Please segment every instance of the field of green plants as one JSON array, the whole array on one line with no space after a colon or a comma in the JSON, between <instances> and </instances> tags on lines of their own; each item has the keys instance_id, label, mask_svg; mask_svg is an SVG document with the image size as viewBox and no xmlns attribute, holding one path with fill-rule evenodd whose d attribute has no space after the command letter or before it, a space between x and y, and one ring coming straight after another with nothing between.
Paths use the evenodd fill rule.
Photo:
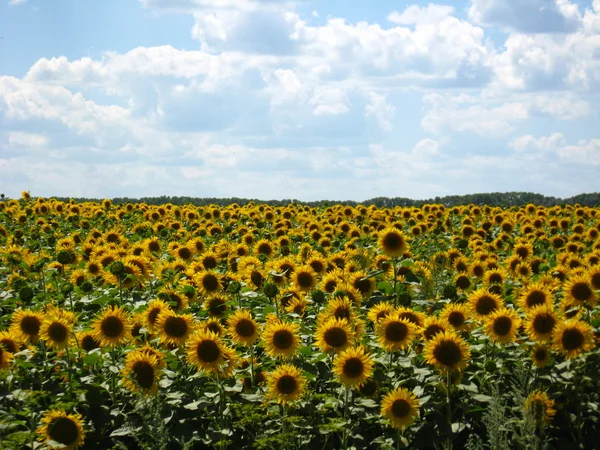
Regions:
<instances>
[{"instance_id":1,"label":"field of green plants","mask_svg":"<svg viewBox=\"0 0 600 450\"><path fill-rule=\"evenodd\" d=\"M490 449L597 448L600 431L600 368L598 298L600 294L600 209L574 205L509 207L425 205L421 207L332 206L315 208L298 204L274 207L261 204L217 206L114 204L110 201L78 203L31 197L26 191L19 200L0 200L0 449L64 448L69 449L395 449L399 448Z\"/></svg>"}]
</instances>

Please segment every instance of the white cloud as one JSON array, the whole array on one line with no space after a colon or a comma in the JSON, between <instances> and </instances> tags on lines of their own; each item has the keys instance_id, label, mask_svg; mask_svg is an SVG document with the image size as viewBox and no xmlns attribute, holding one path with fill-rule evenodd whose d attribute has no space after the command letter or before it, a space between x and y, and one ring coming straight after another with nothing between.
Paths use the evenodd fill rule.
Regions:
<instances>
[{"instance_id":1,"label":"white cloud","mask_svg":"<svg viewBox=\"0 0 600 450\"><path fill-rule=\"evenodd\" d=\"M349 110L349 100L346 94L341 89L326 86L322 87L317 87L312 97L308 103L314 106L313 113L315 115L335 115L347 113Z\"/></svg>"},{"instance_id":2,"label":"white cloud","mask_svg":"<svg viewBox=\"0 0 600 450\"><path fill-rule=\"evenodd\" d=\"M24 132L9 132L7 142L9 147L13 147L29 149L33 148L44 147L48 142L48 137L40 134Z\"/></svg>"},{"instance_id":3,"label":"white cloud","mask_svg":"<svg viewBox=\"0 0 600 450\"><path fill-rule=\"evenodd\" d=\"M394 11L388 15L387 19L394 23L404 25L410 25L414 24L418 25L427 24L437 24L448 17L452 15L454 11L454 7L446 5L430 4L426 7L421 7L417 5L410 5L401 13L397 11Z\"/></svg>"},{"instance_id":4,"label":"white cloud","mask_svg":"<svg viewBox=\"0 0 600 450\"><path fill-rule=\"evenodd\" d=\"M564 135L560 133L554 133L547 137L544 136L537 138L531 135L522 136L514 140L511 145L517 152L522 153L536 154L539 158L557 155L562 161L590 166L596 166L600 165L600 139L581 140L575 145L568 145L565 140Z\"/></svg>"},{"instance_id":5,"label":"white cloud","mask_svg":"<svg viewBox=\"0 0 600 450\"><path fill-rule=\"evenodd\" d=\"M392 119L395 113L396 109L392 104L388 102L385 95L382 95L372 91L368 93L370 102L365 107L365 117L373 117L377 122L380 128L387 131L392 129L391 119Z\"/></svg>"},{"instance_id":6,"label":"white cloud","mask_svg":"<svg viewBox=\"0 0 600 450\"><path fill-rule=\"evenodd\" d=\"M16 5L23 4L27 2L27 0L9 0L9 5Z\"/></svg>"},{"instance_id":7,"label":"white cloud","mask_svg":"<svg viewBox=\"0 0 600 450\"><path fill-rule=\"evenodd\" d=\"M593 139L589 140L580 140L577 145L568 145L563 147L558 150L558 154L562 159L580 164L596 166L600 166L600 139Z\"/></svg>"},{"instance_id":8,"label":"white cloud","mask_svg":"<svg viewBox=\"0 0 600 450\"><path fill-rule=\"evenodd\" d=\"M518 152L535 151L553 151L564 145L564 135L560 133L554 133L547 137L543 137L537 138L531 135L527 135L516 138L510 145L513 148Z\"/></svg>"}]
</instances>

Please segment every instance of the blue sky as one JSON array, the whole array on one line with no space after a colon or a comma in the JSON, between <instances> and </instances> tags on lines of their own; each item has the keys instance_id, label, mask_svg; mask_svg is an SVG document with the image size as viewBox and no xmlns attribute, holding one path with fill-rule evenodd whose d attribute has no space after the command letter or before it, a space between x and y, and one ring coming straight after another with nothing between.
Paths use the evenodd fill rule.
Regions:
<instances>
[{"instance_id":1,"label":"blue sky","mask_svg":"<svg viewBox=\"0 0 600 450\"><path fill-rule=\"evenodd\" d=\"M0 0L0 191L14 198L27 189L35 196L136 197L162 195L229 197L362 200L380 196L420 198L477 192L528 191L563 197L600 190L600 0L472 0L434 3L380 0L376 2L255 0Z\"/></svg>"}]
</instances>

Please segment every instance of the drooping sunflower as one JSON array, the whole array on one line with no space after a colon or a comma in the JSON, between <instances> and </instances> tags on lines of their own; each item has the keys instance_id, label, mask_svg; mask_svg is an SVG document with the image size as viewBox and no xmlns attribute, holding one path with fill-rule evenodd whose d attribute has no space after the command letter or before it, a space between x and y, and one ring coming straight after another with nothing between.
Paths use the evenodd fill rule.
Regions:
<instances>
[{"instance_id":1,"label":"drooping sunflower","mask_svg":"<svg viewBox=\"0 0 600 450\"><path fill-rule=\"evenodd\" d=\"M72 328L70 323L58 316L51 315L45 318L40 329L40 338L50 347L57 349L65 348L68 344L72 333Z\"/></svg>"},{"instance_id":2,"label":"drooping sunflower","mask_svg":"<svg viewBox=\"0 0 600 450\"><path fill-rule=\"evenodd\" d=\"M555 402L548 397L547 393L539 390L535 390L529 394L525 402L525 407L526 413L531 415L538 427L545 425L551 421L556 412L554 408Z\"/></svg>"},{"instance_id":3,"label":"drooping sunflower","mask_svg":"<svg viewBox=\"0 0 600 450\"><path fill-rule=\"evenodd\" d=\"M215 295L209 297L205 299L203 307L208 311L209 316L215 318L219 318L223 317L228 310L227 298L222 295Z\"/></svg>"},{"instance_id":4,"label":"drooping sunflower","mask_svg":"<svg viewBox=\"0 0 600 450\"><path fill-rule=\"evenodd\" d=\"M306 378L302 375L302 371L296 367L290 364L283 364L267 375L267 396L272 399L281 404L286 404L297 400L303 395L306 382Z\"/></svg>"},{"instance_id":5,"label":"drooping sunflower","mask_svg":"<svg viewBox=\"0 0 600 450\"><path fill-rule=\"evenodd\" d=\"M594 346L594 336L592 328L588 323L574 319L570 319L556 325L553 332L553 348L560 353L570 359L577 357L581 353L591 350Z\"/></svg>"},{"instance_id":6,"label":"drooping sunflower","mask_svg":"<svg viewBox=\"0 0 600 450\"><path fill-rule=\"evenodd\" d=\"M552 358L550 353L550 349L547 346L538 344L532 349L531 354L532 362L536 367L541 368L548 366L552 362Z\"/></svg>"},{"instance_id":7,"label":"drooping sunflower","mask_svg":"<svg viewBox=\"0 0 600 450\"><path fill-rule=\"evenodd\" d=\"M22 345L20 340L9 330L0 332L0 347L4 348L8 352L13 354L18 353Z\"/></svg>"},{"instance_id":8,"label":"drooping sunflower","mask_svg":"<svg viewBox=\"0 0 600 450\"><path fill-rule=\"evenodd\" d=\"M397 428L405 428L411 425L416 419L419 414L420 403L416 396L405 388L399 387L387 394L382 401L381 406L381 415L387 419L392 427Z\"/></svg>"},{"instance_id":9,"label":"drooping sunflower","mask_svg":"<svg viewBox=\"0 0 600 450\"><path fill-rule=\"evenodd\" d=\"M468 328L467 320L469 319L470 315L470 308L465 304L448 303L440 313L440 319L446 321L456 330L464 330Z\"/></svg>"},{"instance_id":10,"label":"drooping sunflower","mask_svg":"<svg viewBox=\"0 0 600 450\"><path fill-rule=\"evenodd\" d=\"M52 441L62 445L64 450L72 450L76 449L84 443L85 438L85 434L82 417L78 414L67 414L65 410L51 410L44 413L41 420L42 426L37 429L37 433L42 436L38 439L45 443Z\"/></svg>"},{"instance_id":11,"label":"drooping sunflower","mask_svg":"<svg viewBox=\"0 0 600 450\"><path fill-rule=\"evenodd\" d=\"M354 347L348 348L336 356L333 366L333 371L340 379L343 384L347 386L357 386L361 385L371 377L373 373L374 362L363 346Z\"/></svg>"},{"instance_id":12,"label":"drooping sunflower","mask_svg":"<svg viewBox=\"0 0 600 450\"><path fill-rule=\"evenodd\" d=\"M538 282L534 282L526 286L521 292L517 301L518 305L526 312L539 305L553 305L553 299L552 294L544 284Z\"/></svg>"},{"instance_id":13,"label":"drooping sunflower","mask_svg":"<svg viewBox=\"0 0 600 450\"><path fill-rule=\"evenodd\" d=\"M14 312L12 316L10 331L22 342L35 344L39 339L39 335L44 316L42 313L35 311L19 310Z\"/></svg>"},{"instance_id":14,"label":"drooping sunflower","mask_svg":"<svg viewBox=\"0 0 600 450\"><path fill-rule=\"evenodd\" d=\"M343 319L339 319L332 317L318 326L315 334L316 344L323 352L338 352L343 350L352 344L354 340L354 334L347 320Z\"/></svg>"},{"instance_id":15,"label":"drooping sunflower","mask_svg":"<svg viewBox=\"0 0 600 450\"><path fill-rule=\"evenodd\" d=\"M435 316L430 316L425 319L421 332L423 337L426 341L431 340L434 336L440 332L444 332L449 330L450 324L446 321Z\"/></svg>"},{"instance_id":16,"label":"drooping sunflower","mask_svg":"<svg viewBox=\"0 0 600 450\"><path fill-rule=\"evenodd\" d=\"M597 296L591 283L588 276L584 273L571 276L564 284L563 290L566 301L573 305L580 306L584 305L594 307L597 302Z\"/></svg>"},{"instance_id":17,"label":"drooping sunflower","mask_svg":"<svg viewBox=\"0 0 600 450\"><path fill-rule=\"evenodd\" d=\"M156 320L155 329L159 336L162 343L179 346L183 346L194 330L194 320L192 314L178 314L170 309L162 309Z\"/></svg>"},{"instance_id":18,"label":"drooping sunflower","mask_svg":"<svg viewBox=\"0 0 600 450\"><path fill-rule=\"evenodd\" d=\"M518 329L521 323L521 320L515 310L503 307L488 315L485 321L485 330L488 335L494 342L506 343L515 341Z\"/></svg>"},{"instance_id":19,"label":"drooping sunflower","mask_svg":"<svg viewBox=\"0 0 600 450\"><path fill-rule=\"evenodd\" d=\"M86 331L82 332L76 333L76 340L78 344L81 349L87 352L101 347L100 341L95 337L93 332Z\"/></svg>"},{"instance_id":20,"label":"drooping sunflower","mask_svg":"<svg viewBox=\"0 0 600 450\"><path fill-rule=\"evenodd\" d=\"M380 345L387 351L394 351L401 350L409 346L416 336L417 328L415 324L406 319L401 319L397 313L392 313L379 321L375 326L375 334Z\"/></svg>"},{"instance_id":21,"label":"drooping sunflower","mask_svg":"<svg viewBox=\"0 0 600 450\"><path fill-rule=\"evenodd\" d=\"M121 373L123 385L133 392L139 392L145 395L156 393L158 387L157 383L160 373L159 362L155 356L145 351L138 350L129 353L126 358L125 366Z\"/></svg>"},{"instance_id":22,"label":"drooping sunflower","mask_svg":"<svg viewBox=\"0 0 600 450\"><path fill-rule=\"evenodd\" d=\"M437 333L437 335L426 343L423 354L427 362L435 366L444 373L448 371L462 371L468 364L471 355L469 347L463 338L452 332Z\"/></svg>"},{"instance_id":23,"label":"drooping sunflower","mask_svg":"<svg viewBox=\"0 0 600 450\"><path fill-rule=\"evenodd\" d=\"M191 336L187 343L187 352L188 360L199 368L209 372L213 372L223 365L225 361L224 356L225 348L219 337L214 333L207 330L197 332Z\"/></svg>"},{"instance_id":24,"label":"drooping sunflower","mask_svg":"<svg viewBox=\"0 0 600 450\"><path fill-rule=\"evenodd\" d=\"M498 295L484 288L482 288L473 292L469 295L468 300L472 316L479 320L485 320L490 314L504 306L502 298Z\"/></svg>"},{"instance_id":25,"label":"drooping sunflower","mask_svg":"<svg viewBox=\"0 0 600 450\"><path fill-rule=\"evenodd\" d=\"M131 326L129 315L126 311L119 307L113 306L105 309L92 323L92 328L95 338L100 342L101 346L111 346L113 347L125 342L130 338Z\"/></svg>"},{"instance_id":26,"label":"drooping sunflower","mask_svg":"<svg viewBox=\"0 0 600 450\"><path fill-rule=\"evenodd\" d=\"M266 325L262 334L262 339L265 350L269 355L286 359L291 358L297 350L300 344L300 340L298 336L299 332L299 325L294 323L288 323L275 320L270 322Z\"/></svg>"},{"instance_id":27,"label":"drooping sunflower","mask_svg":"<svg viewBox=\"0 0 600 450\"><path fill-rule=\"evenodd\" d=\"M378 246L385 255L392 257L398 257L403 255L408 248L407 239L401 231L394 227L390 227L383 230L379 233Z\"/></svg>"},{"instance_id":28,"label":"drooping sunflower","mask_svg":"<svg viewBox=\"0 0 600 450\"><path fill-rule=\"evenodd\" d=\"M551 305L543 304L530 309L525 320L525 330L531 339L535 341L544 341L549 340L552 336L553 331L559 320Z\"/></svg>"},{"instance_id":29,"label":"drooping sunflower","mask_svg":"<svg viewBox=\"0 0 600 450\"><path fill-rule=\"evenodd\" d=\"M228 326L228 333L234 342L245 346L249 346L255 343L259 337L259 328L257 323L253 318L251 313L246 310L237 310L227 318Z\"/></svg>"}]
</instances>

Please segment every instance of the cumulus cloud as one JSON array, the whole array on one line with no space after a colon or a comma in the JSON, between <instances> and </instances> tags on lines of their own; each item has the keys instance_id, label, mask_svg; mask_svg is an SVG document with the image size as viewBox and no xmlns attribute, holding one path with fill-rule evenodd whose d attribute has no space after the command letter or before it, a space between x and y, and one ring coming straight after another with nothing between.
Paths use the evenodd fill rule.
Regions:
<instances>
[{"instance_id":1,"label":"cumulus cloud","mask_svg":"<svg viewBox=\"0 0 600 450\"><path fill-rule=\"evenodd\" d=\"M556 155L565 162L594 166L600 165L600 139L581 140L576 144L567 144L563 133L554 133L549 136L544 136L537 138L531 135L522 136L516 139L511 143L511 147L520 153L531 153L536 154L540 157L546 157Z\"/></svg>"}]
</instances>

